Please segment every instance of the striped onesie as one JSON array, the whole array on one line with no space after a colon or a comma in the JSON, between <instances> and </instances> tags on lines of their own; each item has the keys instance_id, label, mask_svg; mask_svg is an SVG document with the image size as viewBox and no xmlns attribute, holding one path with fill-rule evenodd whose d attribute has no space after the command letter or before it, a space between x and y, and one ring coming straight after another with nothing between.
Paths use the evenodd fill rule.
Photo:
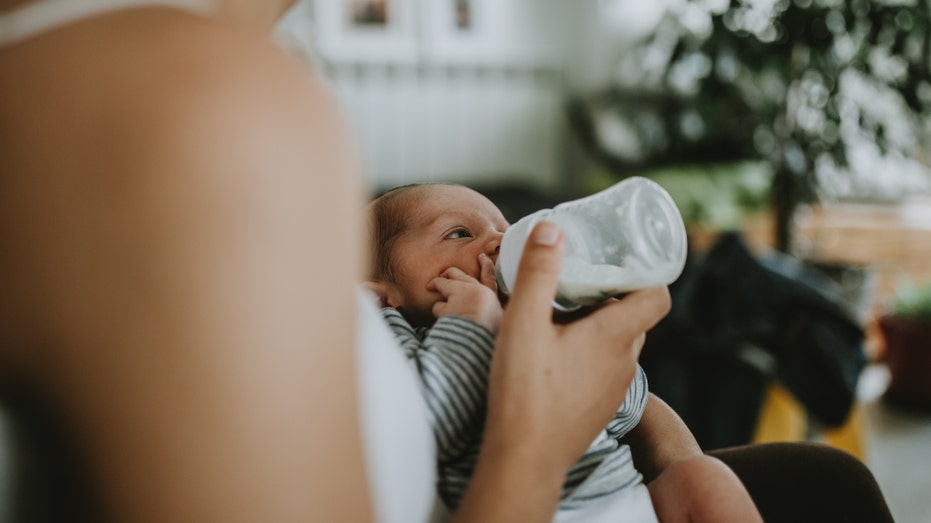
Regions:
<instances>
[{"instance_id":1,"label":"striped onesie","mask_svg":"<svg viewBox=\"0 0 931 523\"><path fill-rule=\"evenodd\" d=\"M421 380L437 446L439 495L450 508L455 508L463 495L476 463L484 425L489 368L494 344L494 333L476 323L459 316L442 316L431 329L422 328L414 329L395 308L381 309L384 316ZM582 508L590 501L642 483L642 476L634 467L629 447L617 441L638 423L646 404L648 393L646 375L639 366L623 403L612 420L598 436L583 456L569 471L562 492L561 510Z\"/></svg>"}]
</instances>

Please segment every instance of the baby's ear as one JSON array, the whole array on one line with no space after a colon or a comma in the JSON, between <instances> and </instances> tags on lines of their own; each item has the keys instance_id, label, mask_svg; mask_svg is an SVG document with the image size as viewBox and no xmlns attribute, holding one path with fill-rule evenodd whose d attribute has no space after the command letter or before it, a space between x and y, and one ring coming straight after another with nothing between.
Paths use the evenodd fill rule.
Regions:
<instances>
[{"instance_id":1,"label":"baby's ear","mask_svg":"<svg viewBox=\"0 0 931 523\"><path fill-rule=\"evenodd\" d=\"M378 297L379 307L399 307L399 305L394 286L389 283L381 281L365 281L361 285L372 292Z\"/></svg>"}]
</instances>

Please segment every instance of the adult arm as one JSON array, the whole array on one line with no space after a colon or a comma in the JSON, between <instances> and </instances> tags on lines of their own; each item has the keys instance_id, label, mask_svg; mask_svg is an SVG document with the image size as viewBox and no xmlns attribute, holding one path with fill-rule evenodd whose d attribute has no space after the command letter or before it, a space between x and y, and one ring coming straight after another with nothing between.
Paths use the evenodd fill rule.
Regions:
<instances>
[{"instance_id":1,"label":"adult arm","mask_svg":"<svg viewBox=\"0 0 931 523\"><path fill-rule=\"evenodd\" d=\"M485 436L473 478L455 518L456 522L550 521L556 510L565 474L616 412L633 377L645 334L669 309L669 294L664 287L632 293L622 300L612 302L580 320L564 325L553 324L551 305L564 255L564 238L556 225L545 221L536 227L525 249L513 294L505 311L490 374L489 401Z\"/></svg>"},{"instance_id":2,"label":"adult arm","mask_svg":"<svg viewBox=\"0 0 931 523\"><path fill-rule=\"evenodd\" d=\"M5 174L3 243L4 304L17 303L16 338L23 381L60 411L81 449L109 520L132 522L368 521L370 516L359 434L353 353L354 283L361 274L357 269L362 233L356 218L361 201L343 132L329 97L297 65L259 36L243 36L189 14L164 9L121 12L75 24L8 53L24 52L23 62L43 72L42 82L26 83L38 75L23 74L23 84L56 102L50 108L35 103L3 164L15 167ZM21 99L32 99L20 84Z\"/></svg>"}]
</instances>

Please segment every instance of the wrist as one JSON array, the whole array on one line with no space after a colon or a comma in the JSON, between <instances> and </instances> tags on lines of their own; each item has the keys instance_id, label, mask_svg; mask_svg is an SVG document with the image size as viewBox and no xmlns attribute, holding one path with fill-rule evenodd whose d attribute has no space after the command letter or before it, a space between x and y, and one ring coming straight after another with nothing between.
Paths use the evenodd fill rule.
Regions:
<instances>
[{"instance_id":1,"label":"wrist","mask_svg":"<svg viewBox=\"0 0 931 523\"><path fill-rule=\"evenodd\" d=\"M549 522L557 509L564 481L568 468L551 457L552 453L546 448L535 444L519 434L506 433L492 429L485 433L477 464L469 488L456 516L456 521L508 522L512 521ZM512 503L501 503L501 499L518 500Z\"/></svg>"}]
</instances>

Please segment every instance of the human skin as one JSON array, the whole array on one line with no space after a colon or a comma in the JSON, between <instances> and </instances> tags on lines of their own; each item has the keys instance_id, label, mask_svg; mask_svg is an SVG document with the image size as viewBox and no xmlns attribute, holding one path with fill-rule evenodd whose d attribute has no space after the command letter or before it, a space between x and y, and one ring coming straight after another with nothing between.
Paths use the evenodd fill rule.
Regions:
<instances>
[{"instance_id":1,"label":"human skin","mask_svg":"<svg viewBox=\"0 0 931 523\"><path fill-rule=\"evenodd\" d=\"M644 476L659 520L664 523L687 522L725 522L744 523L763 522L761 517L746 489L733 471L720 461L704 454L684 422L666 403L651 393L640 422L622 441L630 446L635 464Z\"/></svg>"},{"instance_id":2,"label":"human skin","mask_svg":"<svg viewBox=\"0 0 931 523\"><path fill-rule=\"evenodd\" d=\"M493 264L488 256L482 253L479 258L482 269L481 279L474 278L453 267L446 270L429 284L429 288L436 289L442 299L433 304L432 313L437 319L446 315L455 315L463 317L483 326L493 333L497 334L502 316L503 309L498 297Z\"/></svg>"},{"instance_id":3,"label":"human skin","mask_svg":"<svg viewBox=\"0 0 931 523\"><path fill-rule=\"evenodd\" d=\"M497 207L485 197L471 189L454 185L430 184L409 189L419 193L405 213L407 225L389 254L396 272L393 281L373 282L373 287L387 305L403 310L404 316L415 326L430 326L437 317L450 313L447 309L451 305L460 314L470 318L496 332L501 315L494 272L494 266L502 238L509 225ZM482 284L488 291L472 286L476 282ZM450 295L456 295L455 301L450 304Z\"/></svg>"},{"instance_id":4,"label":"human skin","mask_svg":"<svg viewBox=\"0 0 931 523\"><path fill-rule=\"evenodd\" d=\"M131 522L370 521L372 517L361 452L355 380L355 283L361 276L361 190L350 142L334 102L302 66L266 41L267 25L286 4L267 0L217 1L218 14L206 18L167 8L126 9L72 24L0 50L0 281L0 374L4 387L18 387L48 403L73 437L109 520ZM504 313L491 376L486 444L458 521L550 521L563 476L612 413L631 380L643 333L668 311L669 298L665 288L633 293L570 325L552 325L550 306L563 253L561 236L543 224L540 243L529 248L508 310ZM566 419L567 425L553 428L551 419Z\"/></svg>"},{"instance_id":5,"label":"human skin","mask_svg":"<svg viewBox=\"0 0 931 523\"><path fill-rule=\"evenodd\" d=\"M564 325L552 322L552 299L555 294L565 250L563 235L555 224L543 221L532 231L521 260L515 287L504 314L489 377L488 406L484 437L477 465L454 522L550 521L556 509L565 475L611 418L631 382L646 331L668 312L669 298L667 288L654 288L631 293L622 300L610 300L586 317Z\"/></svg>"},{"instance_id":6,"label":"human skin","mask_svg":"<svg viewBox=\"0 0 931 523\"><path fill-rule=\"evenodd\" d=\"M229 23L157 7L120 11L81 21L0 50L0 173L0 265L3 383L43 399L75 438L107 518L116 521L367 521L370 516L353 388L352 322L332 322L333 317L354 318L360 244L345 239L363 237L357 217L361 192L341 120L328 96L301 65L270 43L258 25L249 33L235 25L236 4L229 3ZM333 442L339 465L314 449L313 441ZM284 4L252 2L271 21ZM341 246L337 256L319 256L320 244ZM328 295L325 312L316 296Z\"/></svg>"}]
</instances>

